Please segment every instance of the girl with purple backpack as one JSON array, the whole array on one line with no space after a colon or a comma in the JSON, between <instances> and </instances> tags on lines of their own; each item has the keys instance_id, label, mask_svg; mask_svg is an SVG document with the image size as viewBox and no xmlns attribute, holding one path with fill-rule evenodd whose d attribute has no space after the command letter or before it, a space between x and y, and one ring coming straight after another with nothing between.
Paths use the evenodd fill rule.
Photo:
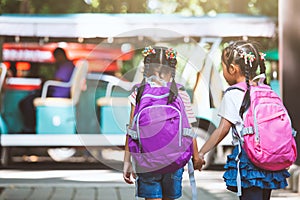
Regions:
<instances>
[{"instance_id":1,"label":"girl with purple backpack","mask_svg":"<svg viewBox=\"0 0 300 200\"><path fill-rule=\"evenodd\" d=\"M226 91L223 97L221 105L219 109L219 115L221 119L219 126L201 148L199 152L199 156L203 160L205 154L218 145L229 132L232 127L233 132L243 134L244 126L244 120L248 109L250 105L250 87L252 92L253 88L263 83L254 81L257 69L260 68L260 76L264 75L265 71L264 54L259 51L256 43L247 41L236 41L224 49L222 53L222 59L223 75L230 86ZM238 194L240 200L270 200L272 189L280 189L287 186L287 182L286 180L290 175L286 169L276 171L259 168L251 162L240 142L240 138L236 138L239 134L233 134L235 140L233 141L235 146L231 155L227 155L227 162L224 168L226 170L223 177L228 190L235 192ZM245 84L246 91L241 90L233 85Z\"/></svg>"},{"instance_id":2,"label":"girl with purple backpack","mask_svg":"<svg viewBox=\"0 0 300 200\"><path fill-rule=\"evenodd\" d=\"M168 49L164 47L153 47L150 46L145 48L142 52L144 56L144 77L142 82L136 86L129 98L131 105L131 114L129 126L133 126L133 122L138 114L137 110L145 104L146 99L156 95L147 93L151 90L161 91L165 90L167 95L160 95L165 97L165 105L162 107L167 107L177 100L181 101L184 111L184 117L189 125L196 120L191 107L190 98L186 91L180 89L175 81L175 74L177 61L176 57L177 53L175 49ZM139 157L138 153L133 152L132 148L134 149L133 145L139 144L148 139L143 140L143 138L135 139L133 135L129 133L133 127L129 127L129 131L126 138L125 149L123 175L124 181L129 184L133 184L134 182L131 178L132 175L137 184L137 188L136 195L147 200L169 200L179 198L182 194L182 176L184 169L185 162L179 169L173 168L175 162L172 162L171 158L167 166L162 166L160 170L151 165L156 161L148 162L149 168L147 165L148 158L145 159L144 163L137 163ZM194 168L197 169L201 167L200 158L199 160L197 143L195 138L191 139L191 150L189 159L192 156ZM150 112L156 117L147 117L155 119L164 116L163 112L158 112L154 109ZM160 141L166 138L160 137L152 144L150 144L150 148L159 146ZM140 135L149 134L144 132L156 132L146 128L146 131L141 131ZM142 147L141 153L147 156L146 149L147 147ZM159 155L155 151L150 153L157 156L152 160L158 159ZM167 132L176 128L175 125L167 128ZM141 118L140 124L144 123L143 118ZM174 152L179 151L179 148L173 150ZM158 127L160 130L166 127ZM145 167L143 172L141 165ZM132 164L131 157L133 157L133 162ZM152 103L150 99L148 103ZM139 150L139 146L135 147ZM166 123L162 122L165 126Z\"/></svg>"}]
</instances>

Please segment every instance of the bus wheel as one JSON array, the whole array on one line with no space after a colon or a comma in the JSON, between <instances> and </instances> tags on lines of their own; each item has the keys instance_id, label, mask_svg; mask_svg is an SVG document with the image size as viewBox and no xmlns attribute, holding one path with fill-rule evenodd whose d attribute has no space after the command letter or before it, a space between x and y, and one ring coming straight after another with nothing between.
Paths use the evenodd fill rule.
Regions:
<instances>
[{"instance_id":1,"label":"bus wheel","mask_svg":"<svg viewBox=\"0 0 300 200\"><path fill-rule=\"evenodd\" d=\"M194 132L197 133L197 138L198 152L200 149L208 139L210 137L210 133L207 131L201 128L197 127L193 127ZM203 169L208 169L212 163L213 163L214 159L215 150L213 149L209 152L205 154L204 159L206 163L202 168Z\"/></svg>"}]
</instances>

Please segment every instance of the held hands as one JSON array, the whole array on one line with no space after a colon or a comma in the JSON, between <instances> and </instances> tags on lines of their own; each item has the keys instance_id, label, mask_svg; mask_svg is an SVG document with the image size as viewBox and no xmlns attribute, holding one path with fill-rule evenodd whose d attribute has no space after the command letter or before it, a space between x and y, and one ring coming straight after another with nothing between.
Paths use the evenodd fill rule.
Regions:
<instances>
[{"instance_id":1,"label":"held hands","mask_svg":"<svg viewBox=\"0 0 300 200\"><path fill-rule=\"evenodd\" d=\"M198 157L193 157L193 161L194 169L197 170L201 171L203 166L206 163L204 159L204 156L201 152L200 154L199 152Z\"/></svg>"},{"instance_id":2,"label":"held hands","mask_svg":"<svg viewBox=\"0 0 300 200\"><path fill-rule=\"evenodd\" d=\"M130 162L124 162L123 171L123 178L125 182L129 184L133 184L134 182L131 178L131 174L134 179L136 178L136 174L133 172L132 163Z\"/></svg>"}]
</instances>

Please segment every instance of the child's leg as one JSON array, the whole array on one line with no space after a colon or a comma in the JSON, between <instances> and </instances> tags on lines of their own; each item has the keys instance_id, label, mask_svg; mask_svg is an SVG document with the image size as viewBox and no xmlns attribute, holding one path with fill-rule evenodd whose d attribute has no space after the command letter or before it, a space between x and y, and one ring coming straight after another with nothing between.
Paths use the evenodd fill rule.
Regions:
<instances>
[{"instance_id":1,"label":"child's leg","mask_svg":"<svg viewBox=\"0 0 300 200\"><path fill-rule=\"evenodd\" d=\"M264 189L263 192L263 200L270 200L272 190L270 189Z\"/></svg>"},{"instance_id":2,"label":"child's leg","mask_svg":"<svg viewBox=\"0 0 300 200\"><path fill-rule=\"evenodd\" d=\"M172 200L180 198L182 194L182 177L184 169L182 168L173 173L164 174L162 184L163 184L162 189L163 187L163 200Z\"/></svg>"},{"instance_id":3,"label":"child's leg","mask_svg":"<svg viewBox=\"0 0 300 200\"><path fill-rule=\"evenodd\" d=\"M137 181L137 195L142 198L145 198L145 200L162 200L162 191L161 182L162 176L161 174L147 173L141 173L143 174L139 174Z\"/></svg>"},{"instance_id":4,"label":"child's leg","mask_svg":"<svg viewBox=\"0 0 300 200\"><path fill-rule=\"evenodd\" d=\"M248 188L243 188L242 191L242 197L241 195L240 200L269 200L271 195L271 190L267 189L263 189L256 187L252 187Z\"/></svg>"}]
</instances>

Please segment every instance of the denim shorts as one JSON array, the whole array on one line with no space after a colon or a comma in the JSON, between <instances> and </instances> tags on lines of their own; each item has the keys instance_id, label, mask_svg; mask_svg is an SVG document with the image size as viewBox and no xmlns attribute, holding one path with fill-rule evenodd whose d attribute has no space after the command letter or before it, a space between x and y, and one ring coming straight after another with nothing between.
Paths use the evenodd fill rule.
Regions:
<instances>
[{"instance_id":1,"label":"denim shorts","mask_svg":"<svg viewBox=\"0 0 300 200\"><path fill-rule=\"evenodd\" d=\"M163 174L149 173L144 173L138 174L137 185L137 193L138 197L147 198L165 198L176 199L181 197L182 193L182 176L184 169L182 168L172 173Z\"/></svg>"}]
</instances>

